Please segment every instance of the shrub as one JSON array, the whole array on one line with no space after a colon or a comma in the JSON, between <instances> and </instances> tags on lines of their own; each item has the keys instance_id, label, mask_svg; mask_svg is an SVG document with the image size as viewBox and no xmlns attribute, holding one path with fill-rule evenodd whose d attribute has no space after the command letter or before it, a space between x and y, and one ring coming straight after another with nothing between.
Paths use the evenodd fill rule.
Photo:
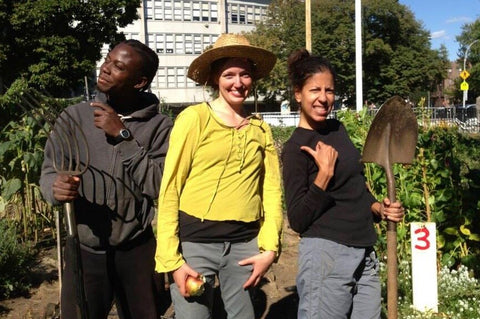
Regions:
<instances>
[{"instance_id":1,"label":"shrub","mask_svg":"<svg viewBox=\"0 0 480 319\"><path fill-rule=\"evenodd\" d=\"M0 299L3 299L18 295L27 292L30 287L30 280L29 275L35 262L35 251L30 245L19 242L17 238L17 232L15 226L4 219L0 219Z\"/></svg>"}]
</instances>

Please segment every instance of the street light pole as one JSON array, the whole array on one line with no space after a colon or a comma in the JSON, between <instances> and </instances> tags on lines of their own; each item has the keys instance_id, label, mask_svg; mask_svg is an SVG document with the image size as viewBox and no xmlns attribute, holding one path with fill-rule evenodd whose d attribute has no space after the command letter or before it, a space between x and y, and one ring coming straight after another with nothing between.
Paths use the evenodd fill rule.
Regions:
<instances>
[{"instance_id":1,"label":"street light pole","mask_svg":"<svg viewBox=\"0 0 480 319\"><path fill-rule=\"evenodd\" d=\"M463 66L463 70L466 71L466 62L468 55L468 53L472 45L477 42L480 41L480 39L476 39L478 40L475 40L468 45L466 50L465 53ZM465 105L467 98L468 91L466 90L464 90L463 93L463 108L465 108Z\"/></svg>"},{"instance_id":2,"label":"street light pole","mask_svg":"<svg viewBox=\"0 0 480 319\"><path fill-rule=\"evenodd\" d=\"M361 4L361 0L355 0L355 55L356 79L356 111L358 112L362 110L363 104L363 72L362 49L362 37Z\"/></svg>"},{"instance_id":3,"label":"street light pole","mask_svg":"<svg viewBox=\"0 0 480 319\"><path fill-rule=\"evenodd\" d=\"M305 3L305 20L306 26L305 24L306 44L306 50L311 54L312 54L312 50L311 27L311 0L306 0Z\"/></svg>"}]
</instances>

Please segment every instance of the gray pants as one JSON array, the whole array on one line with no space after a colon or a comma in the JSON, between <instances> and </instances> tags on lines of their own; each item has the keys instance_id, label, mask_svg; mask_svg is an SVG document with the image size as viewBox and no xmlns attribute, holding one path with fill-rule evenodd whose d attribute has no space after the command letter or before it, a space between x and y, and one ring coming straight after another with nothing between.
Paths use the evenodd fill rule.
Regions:
<instances>
[{"instance_id":1,"label":"gray pants","mask_svg":"<svg viewBox=\"0 0 480 319\"><path fill-rule=\"evenodd\" d=\"M297 287L299 298L298 319L343 319L347 318L358 319L380 318L381 308L381 290L378 272L378 261L373 248L359 248L342 245L335 242L319 238L302 238L299 245L299 269L297 277Z\"/></svg>"},{"instance_id":2,"label":"gray pants","mask_svg":"<svg viewBox=\"0 0 480 319\"><path fill-rule=\"evenodd\" d=\"M181 243L183 256L186 261L192 268L206 277L207 283L205 292L202 296L185 298L180 293L176 284L171 284L171 294L175 312L175 319L207 319L212 318L212 310L214 299L214 292L215 276L218 276L222 298L228 318L243 319L254 319L254 310L252 301L251 292L242 288L243 284L247 281L252 271L252 265L242 266L237 264L241 260L259 253L257 239L256 238L248 242L242 243L199 243L185 242Z\"/></svg>"}]
</instances>

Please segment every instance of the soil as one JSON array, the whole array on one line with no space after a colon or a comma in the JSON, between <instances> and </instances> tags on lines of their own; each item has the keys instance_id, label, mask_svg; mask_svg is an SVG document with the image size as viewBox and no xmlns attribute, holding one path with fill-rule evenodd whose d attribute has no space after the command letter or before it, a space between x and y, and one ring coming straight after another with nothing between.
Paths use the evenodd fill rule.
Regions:
<instances>
[{"instance_id":1,"label":"soil","mask_svg":"<svg viewBox=\"0 0 480 319\"><path fill-rule=\"evenodd\" d=\"M283 238L282 252L277 263L273 264L271 268L264 278L255 296L255 305L257 318L268 319L296 319L297 304L298 300L295 287L295 277L297 269L297 252L298 236L288 226L287 222L285 222ZM0 301L0 318L17 319L59 319L59 289L57 265L56 248L50 247L41 251L38 257L38 264L32 271L32 287L27 296L9 299ZM158 286L164 302L161 319L174 319L174 313L167 291L161 288L166 287L161 279ZM217 305L214 309L214 319L224 319L225 315L222 309L221 301L217 297ZM119 317L114 306L107 319L115 319Z\"/></svg>"}]
</instances>

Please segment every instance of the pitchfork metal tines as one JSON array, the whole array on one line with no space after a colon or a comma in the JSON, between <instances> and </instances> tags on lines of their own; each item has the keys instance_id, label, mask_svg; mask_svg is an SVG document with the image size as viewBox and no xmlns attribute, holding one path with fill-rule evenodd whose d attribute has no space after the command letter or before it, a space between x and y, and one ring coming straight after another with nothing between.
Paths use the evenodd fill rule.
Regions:
<instances>
[{"instance_id":1,"label":"pitchfork metal tines","mask_svg":"<svg viewBox=\"0 0 480 319\"><path fill-rule=\"evenodd\" d=\"M57 103L55 103L53 98L44 97L39 93L35 91L24 92L20 98L20 105L39 125L41 129L47 131L49 127L51 130L48 134L48 141L53 149L52 160L52 164L56 172L60 174L79 176L83 174L87 169L90 161L89 152L86 136L77 121L65 110L61 110ZM42 124L45 120L48 125Z\"/></svg>"},{"instance_id":2,"label":"pitchfork metal tines","mask_svg":"<svg viewBox=\"0 0 480 319\"><path fill-rule=\"evenodd\" d=\"M64 175L79 176L86 172L90 161L89 150L86 137L81 127L75 119L69 114L67 110L62 110L53 98L44 95L34 90L23 91L19 98L19 105L48 135L47 144L51 148L52 166L56 173ZM77 318L88 319L87 301L83 281L83 270L80 251L80 245L77 228L73 203L65 202L64 208L67 236L65 244L72 253L72 262L74 270L74 280L76 292L76 298L75 302L76 306ZM60 286L62 283L62 266L63 260L60 247L61 243L60 233L60 219L56 213L57 242L59 262L59 278Z\"/></svg>"}]
</instances>

